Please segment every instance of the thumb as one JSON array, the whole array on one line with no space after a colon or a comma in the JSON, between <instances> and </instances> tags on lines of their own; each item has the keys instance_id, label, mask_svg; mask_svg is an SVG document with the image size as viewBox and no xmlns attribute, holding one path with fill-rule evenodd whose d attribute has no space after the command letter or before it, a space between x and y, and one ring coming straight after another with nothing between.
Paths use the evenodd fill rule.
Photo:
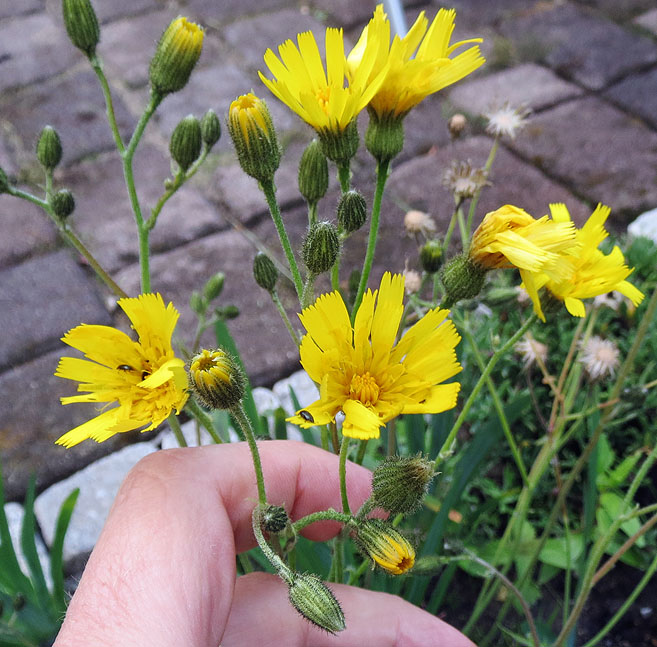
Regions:
<instances>
[{"instance_id":1,"label":"thumb","mask_svg":"<svg viewBox=\"0 0 657 647\"><path fill-rule=\"evenodd\" d=\"M287 585L276 576L264 573L253 573L237 579L232 607L221 645L227 647L250 645L265 647L285 645L289 647L352 647L356 645L376 645L380 647L474 647L473 643L457 630L441 620L396 596L338 584L329 585L344 610L347 629L335 636L320 629L301 616L288 601Z\"/></svg>"}]
</instances>

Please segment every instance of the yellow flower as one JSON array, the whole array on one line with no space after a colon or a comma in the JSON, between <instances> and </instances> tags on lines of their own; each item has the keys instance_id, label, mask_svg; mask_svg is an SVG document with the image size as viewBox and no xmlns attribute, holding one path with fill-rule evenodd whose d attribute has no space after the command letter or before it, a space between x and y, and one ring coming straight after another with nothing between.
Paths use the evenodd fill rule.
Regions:
<instances>
[{"instance_id":1,"label":"yellow flower","mask_svg":"<svg viewBox=\"0 0 657 647\"><path fill-rule=\"evenodd\" d=\"M374 75L369 74L375 58L370 56L370 64L361 66L359 70L351 76L348 87L345 82L347 66L344 50L343 33L341 29L327 28L325 38L326 60L326 72L322 62L317 44L311 32L300 33L297 37L298 48L290 39L278 47L280 60L270 48L265 54L264 61L275 78L269 80L259 71L260 78L273 94L321 134L332 133L342 133L370 101L379 87L387 71L386 65ZM366 49L368 56L379 44L373 40Z\"/></svg>"},{"instance_id":2,"label":"yellow flower","mask_svg":"<svg viewBox=\"0 0 657 647\"><path fill-rule=\"evenodd\" d=\"M78 390L85 394L61 398L62 404L78 402L117 403L118 406L105 410L96 417L64 434L56 442L69 448L88 438L101 442L116 434L147 426L143 431L154 429L175 409L178 413L187 401L187 378L183 361L175 356L171 344L171 339L179 314L171 302L166 307L160 294L144 294L136 298L122 298L118 303L130 320L140 339L136 342L123 332L108 326L83 324L69 331L61 340L80 351L89 359L62 357L55 373L58 377L79 381Z\"/></svg>"},{"instance_id":3,"label":"yellow flower","mask_svg":"<svg viewBox=\"0 0 657 647\"><path fill-rule=\"evenodd\" d=\"M604 227L605 222L610 213L610 207L599 204L582 228L576 230L576 239L580 246L576 254L561 256L557 267L531 277L533 285L525 286L533 302L536 314L545 322L545 319L537 292L544 285L552 296L563 302L570 315L582 317L586 314L582 299L591 298L612 291L617 291L630 299L636 307L643 299L643 293L626 280L633 270L626 265L622 251L616 245L607 256L597 248L608 235ZM556 224L572 224L571 218L565 204L550 204L551 216Z\"/></svg>"},{"instance_id":4,"label":"yellow flower","mask_svg":"<svg viewBox=\"0 0 657 647\"><path fill-rule=\"evenodd\" d=\"M303 427L332 422L340 410L346 415L341 429L344 436L364 439L380 437L380 427L401 413L438 413L455 407L460 387L459 383L439 384L461 371L454 349L460 338L452 322L446 320L449 310L432 309L395 344L403 310L404 276L385 273L377 291L368 290L357 313L353 328L345 305L338 291L320 296L313 305L303 310L299 318L307 331L300 348L301 362L308 375L320 386L320 398L288 420Z\"/></svg>"},{"instance_id":5,"label":"yellow flower","mask_svg":"<svg viewBox=\"0 0 657 647\"><path fill-rule=\"evenodd\" d=\"M369 519L358 524L355 539L361 549L378 565L387 572L394 575L400 575L411 569L415 562L415 550L408 540L391 525L376 519Z\"/></svg>"},{"instance_id":6,"label":"yellow flower","mask_svg":"<svg viewBox=\"0 0 657 647\"><path fill-rule=\"evenodd\" d=\"M363 73L363 67L367 68L369 79L375 78L389 65L385 79L368 105L380 120L387 116L402 117L427 96L440 90L460 80L485 63L478 46L472 47L451 58L453 52L465 44L482 42L481 37L449 44L454 27L455 11L440 9L430 26L423 11L403 39L395 36L390 47L390 27L382 5L378 5L370 22L364 29L357 44L347 57L350 80ZM382 50L380 42L386 43ZM369 42L374 39L375 45Z\"/></svg>"}]
</instances>

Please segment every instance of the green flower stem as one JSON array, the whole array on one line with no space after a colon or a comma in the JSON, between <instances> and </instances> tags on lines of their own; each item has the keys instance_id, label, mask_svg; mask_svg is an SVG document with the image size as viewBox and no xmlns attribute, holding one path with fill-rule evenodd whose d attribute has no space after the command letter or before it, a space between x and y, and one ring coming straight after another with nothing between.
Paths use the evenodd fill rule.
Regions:
<instances>
[{"instance_id":1,"label":"green flower stem","mask_svg":"<svg viewBox=\"0 0 657 647\"><path fill-rule=\"evenodd\" d=\"M287 259L292 276L294 285L299 299L301 302L303 291L303 283L286 230L284 225L276 198L273 179L265 182L261 182L261 187L264 194L284 252Z\"/></svg>"},{"instance_id":2,"label":"green flower stem","mask_svg":"<svg viewBox=\"0 0 657 647\"><path fill-rule=\"evenodd\" d=\"M340 255L339 254L331 270L331 286L334 291L339 290L339 282L340 260Z\"/></svg>"},{"instance_id":3,"label":"green flower stem","mask_svg":"<svg viewBox=\"0 0 657 647\"><path fill-rule=\"evenodd\" d=\"M591 640L586 643L583 647L593 647L599 643L602 639L615 625L632 605L648 583L650 582L653 575L657 569L657 555L656 555L640 581L630 595L608 622Z\"/></svg>"},{"instance_id":4,"label":"green flower stem","mask_svg":"<svg viewBox=\"0 0 657 647\"><path fill-rule=\"evenodd\" d=\"M287 584L291 584L293 576L292 572L284 562L279 555L277 555L265 539L261 527L260 506L256 506L252 514L252 526L255 538L260 548L268 560L276 570L278 574Z\"/></svg>"},{"instance_id":5,"label":"green flower stem","mask_svg":"<svg viewBox=\"0 0 657 647\"><path fill-rule=\"evenodd\" d=\"M637 472L624 498L624 503L627 507L632 504L636 493L643 480L657 458L657 444L656 444Z\"/></svg>"},{"instance_id":6,"label":"green flower stem","mask_svg":"<svg viewBox=\"0 0 657 647\"><path fill-rule=\"evenodd\" d=\"M187 402L185 407L190 413L207 431L215 444L223 444L223 441L217 432L211 418L199 405L193 397L190 397Z\"/></svg>"},{"instance_id":7,"label":"green flower stem","mask_svg":"<svg viewBox=\"0 0 657 647\"><path fill-rule=\"evenodd\" d=\"M167 420L171 428L178 443L179 447L186 447L188 446L183 434L179 421L175 413L171 413L168 417Z\"/></svg>"},{"instance_id":8,"label":"green flower stem","mask_svg":"<svg viewBox=\"0 0 657 647\"><path fill-rule=\"evenodd\" d=\"M470 203L467 221L467 230L470 234L472 231L472 226L474 215L481 193L483 187L477 190ZM489 173L499 147L499 137L496 137L494 141L490 152L484 167L485 173Z\"/></svg>"},{"instance_id":9,"label":"green flower stem","mask_svg":"<svg viewBox=\"0 0 657 647\"><path fill-rule=\"evenodd\" d=\"M469 248L469 231L466 227L466 225L462 209L459 208L456 212L462 244L462 248L464 251Z\"/></svg>"},{"instance_id":10,"label":"green flower stem","mask_svg":"<svg viewBox=\"0 0 657 647\"><path fill-rule=\"evenodd\" d=\"M461 206L463 202L463 198L455 198L455 207L452 214L445 237L443 242L442 251L443 258L445 258L448 251L448 249L457 219L457 215L461 209Z\"/></svg>"},{"instance_id":11,"label":"green flower stem","mask_svg":"<svg viewBox=\"0 0 657 647\"><path fill-rule=\"evenodd\" d=\"M102 267L89 250L66 222L55 216L48 202L40 199L26 192L10 186L7 192L11 195L31 202L41 207L50 217L61 235L69 245L76 249L86 260L98 276L118 298L124 298L128 296Z\"/></svg>"},{"instance_id":12,"label":"green flower stem","mask_svg":"<svg viewBox=\"0 0 657 647\"><path fill-rule=\"evenodd\" d=\"M151 215L145 223L145 226L151 231L154 227L158 217L162 209L166 203L182 186L187 181L194 176L207 157L209 149L205 144L202 152L199 157L186 172L179 170L170 187L163 193L155 207L151 208Z\"/></svg>"},{"instance_id":13,"label":"green flower stem","mask_svg":"<svg viewBox=\"0 0 657 647\"><path fill-rule=\"evenodd\" d=\"M355 461L358 465L362 465L365 455L367 447L369 440L365 439L366 440L361 440L359 444L357 456Z\"/></svg>"},{"instance_id":14,"label":"green flower stem","mask_svg":"<svg viewBox=\"0 0 657 647\"><path fill-rule=\"evenodd\" d=\"M317 212L318 202L316 201L308 205L308 215L309 227L317 223L318 217L318 210Z\"/></svg>"},{"instance_id":15,"label":"green flower stem","mask_svg":"<svg viewBox=\"0 0 657 647\"><path fill-rule=\"evenodd\" d=\"M52 188L53 190L53 170L48 168L45 172L45 193L46 203L50 204L52 197L53 193Z\"/></svg>"},{"instance_id":16,"label":"green flower stem","mask_svg":"<svg viewBox=\"0 0 657 647\"><path fill-rule=\"evenodd\" d=\"M346 193L350 190L351 186L351 179L350 162L346 162L348 163L338 165L338 177L341 188L342 195Z\"/></svg>"},{"instance_id":17,"label":"green flower stem","mask_svg":"<svg viewBox=\"0 0 657 647\"><path fill-rule=\"evenodd\" d=\"M355 321L355 317L363 298L371 270L378 236L382 198L388 176L390 161L386 160L377 163L376 182L376 187L373 202L368 243L357 293L351 315L352 323Z\"/></svg>"},{"instance_id":18,"label":"green flower stem","mask_svg":"<svg viewBox=\"0 0 657 647\"><path fill-rule=\"evenodd\" d=\"M493 400L494 406L503 429L508 444L521 476L524 485L528 486L528 479L527 472L517 445L514 439L498 393L494 383L489 374L485 378L488 389ZM485 371L485 363L474 338L469 328L469 324L467 322L462 329L482 373Z\"/></svg>"},{"instance_id":19,"label":"green flower stem","mask_svg":"<svg viewBox=\"0 0 657 647\"><path fill-rule=\"evenodd\" d=\"M356 570L351 573L348 584L352 586L357 584L357 583L365 572L371 563L370 559L364 559Z\"/></svg>"},{"instance_id":20,"label":"green flower stem","mask_svg":"<svg viewBox=\"0 0 657 647\"><path fill-rule=\"evenodd\" d=\"M151 291L150 263L149 235L150 231L145 223L136 191L133 172L133 159L137 146L150 119L164 97L152 91L150 100L139 120L128 145L122 154L124 177L135 219L137 224L139 244L139 250L141 281L141 293L147 293Z\"/></svg>"},{"instance_id":21,"label":"green flower stem","mask_svg":"<svg viewBox=\"0 0 657 647\"><path fill-rule=\"evenodd\" d=\"M116 147L120 154L123 155L125 148L117 123L110 88L102 67L102 63L97 54L93 54L89 59L91 65L99 80L105 100L107 117L108 122L113 135Z\"/></svg>"},{"instance_id":22,"label":"green flower stem","mask_svg":"<svg viewBox=\"0 0 657 647\"><path fill-rule=\"evenodd\" d=\"M248 442L252 457L257 483L259 501L264 506L267 502L261 461L251 424L244 410L241 402L230 408L230 413L237 422Z\"/></svg>"},{"instance_id":23,"label":"green flower stem","mask_svg":"<svg viewBox=\"0 0 657 647\"><path fill-rule=\"evenodd\" d=\"M315 512L303 517L292 524L295 533L299 533L304 528L313 523L321 521L335 521L344 524L349 524L354 518L349 514L341 513L331 509L330 510Z\"/></svg>"},{"instance_id":24,"label":"green flower stem","mask_svg":"<svg viewBox=\"0 0 657 647\"><path fill-rule=\"evenodd\" d=\"M309 271L304 285L300 303L302 310L306 308L311 304L314 299L314 288L316 277L317 276Z\"/></svg>"},{"instance_id":25,"label":"green flower stem","mask_svg":"<svg viewBox=\"0 0 657 647\"><path fill-rule=\"evenodd\" d=\"M270 293L271 298L279 313L293 341L298 348L301 343L297 333L293 327L277 293L274 291Z\"/></svg>"},{"instance_id":26,"label":"green flower stem","mask_svg":"<svg viewBox=\"0 0 657 647\"><path fill-rule=\"evenodd\" d=\"M351 515L351 512L348 500L346 482L346 462L349 449L349 437L343 436L340 448L339 461L339 469L340 489L343 511L346 515Z\"/></svg>"},{"instance_id":27,"label":"green flower stem","mask_svg":"<svg viewBox=\"0 0 657 647\"><path fill-rule=\"evenodd\" d=\"M344 583L344 538L339 534L334 540L334 547L333 560L331 570L333 576L331 580L333 582L340 583Z\"/></svg>"},{"instance_id":28,"label":"green flower stem","mask_svg":"<svg viewBox=\"0 0 657 647\"><path fill-rule=\"evenodd\" d=\"M435 460L436 468L448 452L458 432L484 384L499 360L525 333L537 319L536 315L532 314L511 338L497 351L492 356L474 388L470 394L460 414L454 424L440 450Z\"/></svg>"}]
</instances>

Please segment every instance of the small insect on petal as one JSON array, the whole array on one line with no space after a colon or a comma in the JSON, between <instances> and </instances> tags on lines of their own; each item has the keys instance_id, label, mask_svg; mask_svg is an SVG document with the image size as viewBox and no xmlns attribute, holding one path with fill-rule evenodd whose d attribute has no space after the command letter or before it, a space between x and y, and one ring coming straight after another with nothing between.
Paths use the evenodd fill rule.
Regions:
<instances>
[{"instance_id":1,"label":"small insect on petal","mask_svg":"<svg viewBox=\"0 0 657 647\"><path fill-rule=\"evenodd\" d=\"M305 420L310 423L314 423L314 418L309 412L305 410L301 410L300 412L299 410L299 415Z\"/></svg>"}]
</instances>

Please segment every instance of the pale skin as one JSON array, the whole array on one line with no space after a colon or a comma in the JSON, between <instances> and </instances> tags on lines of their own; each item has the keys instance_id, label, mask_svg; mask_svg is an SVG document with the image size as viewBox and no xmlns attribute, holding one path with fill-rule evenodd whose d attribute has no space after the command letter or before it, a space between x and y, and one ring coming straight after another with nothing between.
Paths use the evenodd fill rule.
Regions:
<instances>
[{"instance_id":1,"label":"pale skin","mask_svg":"<svg viewBox=\"0 0 657 647\"><path fill-rule=\"evenodd\" d=\"M142 647L231 647L235 646L338 647L372 646L383 647L474 647L473 643L448 624L397 597L338 584L330 585L345 611L347 629L335 636L314 627L289 605L286 586L278 577L260 572L236 578L235 555L256 545L251 526L251 514L258 498L251 459L245 442L228 445L160 451L146 457L129 473L118 494L100 538L88 562L54 647L114 647L118 645L138 645ZM269 503L284 505L293 520L330 506L339 510L338 457L315 447L292 441L259 442ZM369 494L372 475L364 468L348 463L347 480L351 507L356 510ZM340 526L332 522L321 522L306 528L309 539L324 541L335 535Z\"/></svg>"}]
</instances>

